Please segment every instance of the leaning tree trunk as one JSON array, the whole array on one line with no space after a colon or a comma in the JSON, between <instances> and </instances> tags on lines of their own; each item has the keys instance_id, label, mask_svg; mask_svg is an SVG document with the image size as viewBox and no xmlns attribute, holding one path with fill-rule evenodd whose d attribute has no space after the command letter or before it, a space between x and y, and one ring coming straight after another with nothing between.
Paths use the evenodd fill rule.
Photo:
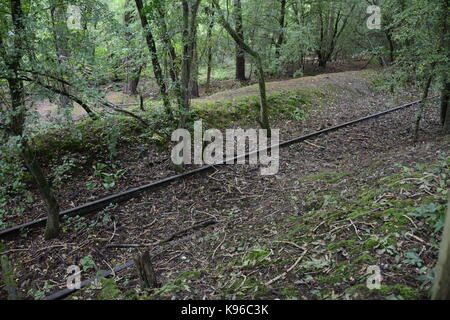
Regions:
<instances>
[{"instance_id":1,"label":"leaning tree trunk","mask_svg":"<svg viewBox=\"0 0 450 320\"><path fill-rule=\"evenodd\" d=\"M165 109L167 114L171 115L170 99L169 98L161 67L158 58L156 44L152 33L150 29L149 23L145 14L142 0L135 0L136 5L140 18L142 27L150 54L154 73L157 83L159 87Z\"/></svg>"},{"instance_id":2,"label":"leaning tree trunk","mask_svg":"<svg viewBox=\"0 0 450 320\"><path fill-rule=\"evenodd\" d=\"M22 79L19 77L19 73L22 57L23 59L26 38L25 37L25 28L23 22L25 19L22 9L22 5L20 0L11 0L11 14L13 26L13 41L15 49L7 60L7 67L12 75L7 79L10 91L12 115L8 128L8 133L10 136L23 137L26 111L25 106L25 91ZM25 138L22 138L21 155L28 169L32 175L36 183L40 193L44 201L47 205L48 213L47 227L45 233L45 239L50 239L59 236L59 207L56 199L46 180L42 170ZM0 46L3 52L5 52L2 39L0 34Z\"/></svg>"},{"instance_id":3,"label":"leaning tree trunk","mask_svg":"<svg viewBox=\"0 0 450 320\"><path fill-rule=\"evenodd\" d=\"M213 5L217 10L219 14L220 21L222 25L226 30L229 34L240 47L252 57L256 64L258 72L258 79L260 95L260 113L258 121L262 128L267 130L268 136L271 137L271 131L268 113L268 106L266 93L266 89L265 74L261 57L257 52L250 48L238 34L231 26L227 21L221 11L220 6L217 0L212 0Z\"/></svg>"},{"instance_id":4,"label":"leaning tree trunk","mask_svg":"<svg viewBox=\"0 0 450 320\"><path fill-rule=\"evenodd\" d=\"M30 172L34 179L37 185L39 191L47 207L48 213L45 233L43 237L47 240L53 239L58 236L60 232L59 217L59 207L58 202L45 177L43 171L39 165L36 157L26 141L23 143L22 152L21 152L26 166Z\"/></svg>"}]
</instances>

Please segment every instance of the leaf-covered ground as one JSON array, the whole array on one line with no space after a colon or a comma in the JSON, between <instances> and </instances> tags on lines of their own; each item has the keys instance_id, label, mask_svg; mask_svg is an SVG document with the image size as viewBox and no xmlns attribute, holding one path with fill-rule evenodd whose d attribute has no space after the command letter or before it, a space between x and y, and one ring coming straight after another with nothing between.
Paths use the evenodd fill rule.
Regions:
<instances>
[{"instance_id":1,"label":"leaf-covered ground","mask_svg":"<svg viewBox=\"0 0 450 320\"><path fill-rule=\"evenodd\" d=\"M157 191L145 194L122 205L108 208L99 214L65 221L63 237L49 242L42 241L42 230L30 231L11 242L5 243L9 259L14 265L14 278L25 298L40 298L65 286L67 265L76 264L82 266L84 279L132 259L140 250L133 248L112 248L111 244L148 244L161 287L150 291L140 289L135 271L131 268L79 292L71 298L128 299L179 299L260 298L303 299L402 299L427 298L438 250L439 234L449 182L450 138L440 134L437 108L430 108L423 122L420 143L411 142L413 118L416 110L412 108L332 133L281 151L280 172L275 176L261 177L257 166L226 166L213 173L190 178ZM334 82L317 91L297 91L273 96L273 102L288 113L280 113L274 126L281 129L283 140L330 126L416 99L414 94L407 93L395 98L372 89L366 73L362 76L343 76L356 85L346 85L338 73ZM111 189L117 191L173 173L166 159L151 167L153 151L125 146L118 147L116 175L120 169L128 169ZM86 182L97 184L90 197L101 195L105 187L101 168L91 169L90 162L81 173L77 173L59 189L60 195L70 195L74 205L86 201ZM223 101L214 108L213 104L205 105L202 116L212 122L214 115L229 116L222 124L239 125L242 119L232 120L235 109L253 110L253 98L244 97L241 101ZM204 220L215 220L216 224L164 245L150 245ZM368 266L379 266L383 278L380 290L367 290ZM304 102L312 99L320 103L314 104ZM164 150L159 155L164 160ZM5 294L3 283L1 294Z\"/></svg>"}]
</instances>

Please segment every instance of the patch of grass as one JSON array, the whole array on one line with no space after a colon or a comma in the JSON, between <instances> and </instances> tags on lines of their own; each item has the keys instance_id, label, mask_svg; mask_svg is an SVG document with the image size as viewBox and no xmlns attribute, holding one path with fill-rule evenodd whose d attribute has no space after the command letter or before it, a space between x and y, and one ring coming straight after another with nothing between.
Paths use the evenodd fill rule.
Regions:
<instances>
[{"instance_id":1,"label":"patch of grass","mask_svg":"<svg viewBox=\"0 0 450 320\"><path fill-rule=\"evenodd\" d=\"M314 175L303 177L299 179L299 182L316 181L323 181L329 184L333 184L338 182L349 175L349 173L342 173L331 171L325 171Z\"/></svg>"}]
</instances>

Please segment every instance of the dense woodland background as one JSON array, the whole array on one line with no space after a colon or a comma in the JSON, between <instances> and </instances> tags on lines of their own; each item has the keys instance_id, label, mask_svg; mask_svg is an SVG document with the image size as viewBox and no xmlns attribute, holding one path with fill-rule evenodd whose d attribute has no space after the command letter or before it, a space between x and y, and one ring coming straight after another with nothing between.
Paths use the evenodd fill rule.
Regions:
<instances>
[{"instance_id":1,"label":"dense woodland background","mask_svg":"<svg viewBox=\"0 0 450 320\"><path fill-rule=\"evenodd\" d=\"M433 99L418 105L413 118L400 119L397 126L409 126L408 136L411 144L440 139L450 132L449 92L450 48L448 0L387 0L371 1L349 0L77 0L0 0L0 229L44 215L48 217L44 238L49 241L59 238L68 231L59 215L61 209L83 201L81 193L74 196L67 190L78 189L94 198L115 191L129 184L122 180L136 178L140 173L130 175L130 158L145 157L155 167L164 162L162 154L170 150L170 134L177 128L192 129L194 120L204 119L207 127L223 129L230 126L259 127L269 130L285 124L288 137L317 105L331 105L335 93L313 89L301 92L293 90L309 76L320 76L314 81L339 88L341 95L358 104L357 94L365 95L367 106L405 101L399 98ZM348 112L344 109L331 110L321 123L313 125L312 130L322 129L354 115L349 106ZM443 176L438 188L427 192L440 193L434 210L442 214L445 210L447 176ZM367 22L373 20L367 8L374 5L380 7L381 23L380 29L369 29ZM433 134L421 129L421 123L437 114ZM361 88L350 87L360 93L346 93L344 85L361 82ZM167 172L181 172L190 168L166 165ZM441 158L442 169L449 165L444 153ZM33 293L48 293L40 286ZM366 82L377 90L366 91ZM78 187L68 187L73 178ZM251 96L244 102L235 98ZM438 231L442 230L443 223L440 217Z\"/></svg>"}]
</instances>

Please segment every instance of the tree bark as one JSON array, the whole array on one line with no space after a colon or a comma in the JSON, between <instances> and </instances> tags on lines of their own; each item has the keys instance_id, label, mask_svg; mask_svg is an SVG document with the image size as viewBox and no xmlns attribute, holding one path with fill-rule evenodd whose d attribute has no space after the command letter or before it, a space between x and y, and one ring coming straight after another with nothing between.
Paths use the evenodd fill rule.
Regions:
<instances>
[{"instance_id":1,"label":"tree bark","mask_svg":"<svg viewBox=\"0 0 450 320\"><path fill-rule=\"evenodd\" d=\"M63 66L67 69L68 67L68 61L70 57L68 42L68 36L67 17L68 3L64 0L53 0L52 5L51 12L54 36L55 40L55 46L59 64ZM68 98L66 96L60 95L59 104L61 108L72 107L73 105L72 101ZM65 85L59 82L58 85L63 92L68 92L69 88ZM59 76L63 77L63 73Z\"/></svg>"},{"instance_id":2,"label":"tree bark","mask_svg":"<svg viewBox=\"0 0 450 320\"><path fill-rule=\"evenodd\" d=\"M192 70L192 65L195 47L194 43L195 39L197 24L197 15L199 6L201 0L181 0L183 11L183 28L182 35L183 51L180 86L179 98L180 106L180 115L179 128L185 128L187 123L190 111L190 91L189 93Z\"/></svg>"},{"instance_id":3,"label":"tree bark","mask_svg":"<svg viewBox=\"0 0 450 320\"><path fill-rule=\"evenodd\" d=\"M124 65L125 65L127 76L127 80L124 86L124 93L132 95L138 95L137 89L138 87L143 66L142 64L135 61L138 57L134 52L126 56ZM125 30L125 40L131 48L131 42L133 38L133 32L130 31L130 25L135 21L135 17L131 9L131 0L126 0L125 3L124 24Z\"/></svg>"},{"instance_id":4,"label":"tree bark","mask_svg":"<svg viewBox=\"0 0 450 320\"><path fill-rule=\"evenodd\" d=\"M425 100L428 98L429 90L431 86L433 75L431 74L427 80L425 84L424 91L422 97L422 101L419 106L419 111L416 120L414 135L414 142L418 142L419 139L420 123L422 119L426 102ZM431 69L434 70L434 64Z\"/></svg>"},{"instance_id":5,"label":"tree bark","mask_svg":"<svg viewBox=\"0 0 450 320\"><path fill-rule=\"evenodd\" d=\"M257 67L258 73L258 79L260 95L260 115L258 121L262 128L267 130L268 136L271 137L271 131L269 119L268 114L268 106L266 92L265 72L264 71L262 60L259 54L248 46L235 30L230 25L225 18L220 8L220 6L217 0L212 0L213 5L217 9L219 16L220 21L222 25L238 45L253 58Z\"/></svg>"},{"instance_id":6,"label":"tree bark","mask_svg":"<svg viewBox=\"0 0 450 320\"><path fill-rule=\"evenodd\" d=\"M246 82L246 69L245 52L239 44L236 44L236 80L242 82ZM242 11L242 7L241 0L234 0L233 5L234 9L233 12L235 28L236 33L242 41L245 41L243 25Z\"/></svg>"},{"instance_id":7,"label":"tree bark","mask_svg":"<svg viewBox=\"0 0 450 320\"><path fill-rule=\"evenodd\" d=\"M145 251L142 255L138 256L134 259L137 270L142 287L148 289L152 289L158 286L156 275L152 264L150 256L149 251Z\"/></svg>"},{"instance_id":8,"label":"tree bark","mask_svg":"<svg viewBox=\"0 0 450 320\"><path fill-rule=\"evenodd\" d=\"M444 133L450 133L450 106L449 108L450 102L449 98L450 94L450 82L446 82L446 83L442 91L441 100L441 120L443 125L443 129Z\"/></svg>"},{"instance_id":9,"label":"tree bark","mask_svg":"<svg viewBox=\"0 0 450 320\"><path fill-rule=\"evenodd\" d=\"M279 21L280 27L280 31L277 42L276 43L276 57L279 58L281 53L281 48L284 42L284 33L285 23L286 9L286 5L287 1L285 0L280 0L280 7L281 5L280 12L280 17Z\"/></svg>"},{"instance_id":10,"label":"tree bark","mask_svg":"<svg viewBox=\"0 0 450 320\"><path fill-rule=\"evenodd\" d=\"M39 164L33 155L32 149L28 144L26 139L23 135L26 111L25 104L25 94L23 82L19 75L20 65L24 54L25 30L23 22L25 18L22 9L22 5L20 0L11 0L10 3L14 34L13 41L15 49L10 57L5 57L7 66L12 74L7 80L9 85L10 90L12 113L8 132L10 136L18 136L22 138L22 143L20 152L27 168L32 175L42 197L47 206L48 212L47 226L44 235L47 240L58 236L60 231L59 226L59 208L58 203L49 185ZM0 36L0 48L4 53L3 42Z\"/></svg>"},{"instance_id":11,"label":"tree bark","mask_svg":"<svg viewBox=\"0 0 450 320\"><path fill-rule=\"evenodd\" d=\"M58 202L46 179L44 174L41 168L38 163L36 158L31 148L25 140L22 147L22 157L28 170L29 170L35 181L37 185L39 191L47 207L48 216L46 226L44 237L47 241L48 240L58 237L60 233L59 216L59 207Z\"/></svg>"},{"instance_id":12,"label":"tree bark","mask_svg":"<svg viewBox=\"0 0 450 320\"><path fill-rule=\"evenodd\" d=\"M160 89L160 92L162 97L165 110L170 115L172 114L170 105L170 101L167 90L167 87L164 80L162 70L158 58L156 44L152 33L146 16L143 9L144 9L142 0L135 0L136 6L140 17L141 23L146 41L150 54L154 73L157 83Z\"/></svg>"},{"instance_id":13,"label":"tree bark","mask_svg":"<svg viewBox=\"0 0 450 320\"><path fill-rule=\"evenodd\" d=\"M450 194L449 196L448 209L442 237L438 261L435 270L435 277L434 284L432 290L432 300L450 300Z\"/></svg>"},{"instance_id":14,"label":"tree bark","mask_svg":"<svg viewBox=\"0 0 450 320\"><path fill-rule=\"evenodd\" d=\"M207 33L207 73L206 88L206 92L208 93L210 92L211 82L212 69L213 51L212 34L214 25L214 21L213 19L214 15L214 11L207 7L206 9L206 13L208 17L209 21Z\"/></svg>"},{"instance_id":15,"label":"tree bark","mask_svg":"<svg viewBox=\"0 0 450 320\"><path fill-rule=\"evenodd\" d=\"M190 84L190 92L191 98L196 98L200 97L198 79L198 55L197 42L197 38L195 35L194 40L194 45L192 63L193 67L192 68L192 74Z\"/></svg>"}]
</instances>

